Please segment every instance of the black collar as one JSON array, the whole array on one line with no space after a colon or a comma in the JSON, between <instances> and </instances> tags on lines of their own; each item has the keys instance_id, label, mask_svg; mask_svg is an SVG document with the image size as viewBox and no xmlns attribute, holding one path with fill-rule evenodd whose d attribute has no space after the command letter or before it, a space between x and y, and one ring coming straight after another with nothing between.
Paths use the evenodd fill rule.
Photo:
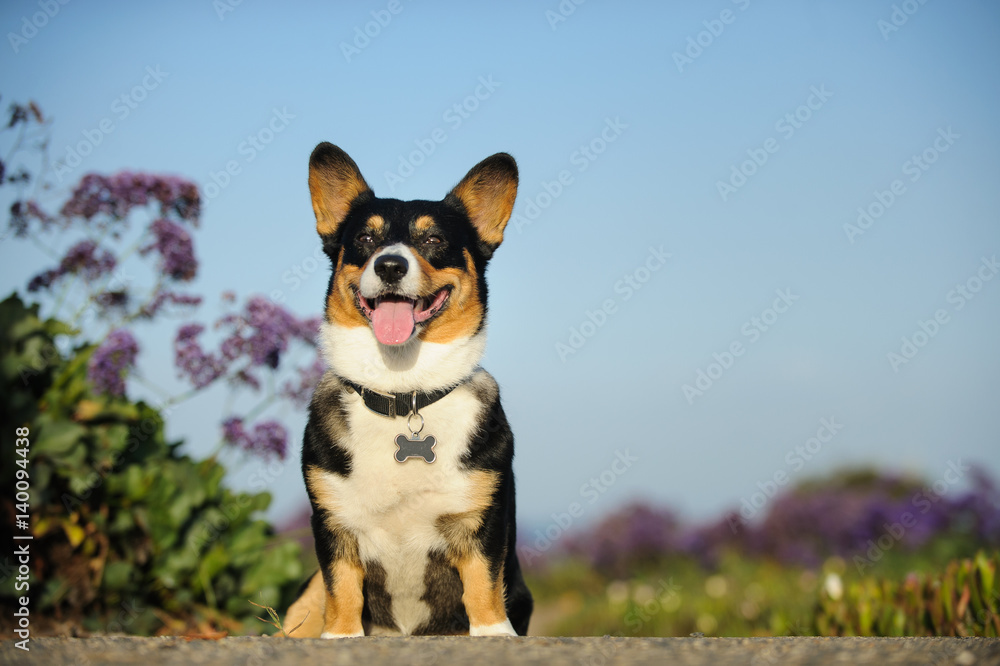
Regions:
<instances>
[{"instance_id":1,"label":"black collar","mask_svg":"<svg viewBox=\"0 0 1000 666\"><path fill-rule=\"evenodd\" d=\"M381 415L389 417L404 416L410 414L413 410L415 397L417 411L439 400L456 388L455 386L428 392L382 393L362 386L344 378L340 378L341 382L360 395L364 403L368 409Z\"/></svg>"}]
</instances>

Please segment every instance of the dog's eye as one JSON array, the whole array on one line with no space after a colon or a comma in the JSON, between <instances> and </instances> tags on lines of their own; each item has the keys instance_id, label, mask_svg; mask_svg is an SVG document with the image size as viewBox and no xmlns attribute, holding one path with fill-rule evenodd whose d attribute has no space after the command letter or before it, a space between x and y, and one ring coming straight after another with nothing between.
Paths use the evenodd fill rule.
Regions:
<instances>
[{"instance_id":1,"label":"dog's eye","mask_svg":"<svg viewBox=\"0 0 1000 666\"><path fill-rule=\"evenodd\" d=\"M357 241L362 244L372 244L374 241L373 235L367 232L362 232L357 236Z\"/></svg>"},{"instance_id":2,"label":"dog's eye","mask_svg":"<svg viewBox=\"0 0 1000 666\"><path fill-rule=\"evenodd\" d=\"M440 236L435 235L431 235L424 239L424 245L437 245L443 242Z\"/></svg>"}]
</instances>

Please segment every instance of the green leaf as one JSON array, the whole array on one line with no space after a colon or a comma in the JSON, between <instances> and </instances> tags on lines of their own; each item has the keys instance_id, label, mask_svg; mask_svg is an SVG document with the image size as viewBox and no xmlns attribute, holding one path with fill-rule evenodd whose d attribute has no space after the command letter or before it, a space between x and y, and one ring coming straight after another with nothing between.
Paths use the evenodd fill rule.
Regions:
<instances>
[{"instance_id":1,"label":"green leaf","mask_svg":"<svg viewBox=\"0 0 1000 666\"><path fill-rule=\"evenodd\" d=\"M39 417L40 425L32 449L35 454L46 455L57 460L59 456L67 454L87 433L87 429L71 421L64 420L52 421Z\"/></svg>"}]
</instances>

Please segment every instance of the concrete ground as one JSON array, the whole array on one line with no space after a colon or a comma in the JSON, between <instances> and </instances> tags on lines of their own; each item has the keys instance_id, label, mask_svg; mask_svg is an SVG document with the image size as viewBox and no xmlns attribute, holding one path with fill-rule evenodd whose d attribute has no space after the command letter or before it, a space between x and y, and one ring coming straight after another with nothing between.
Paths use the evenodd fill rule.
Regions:
<instances>
[{"instance_id":1,"label":"concrete ground","mask_svg":"<svg viewBox=\"0 0 1000 666\"><path fill-rule=\"evenodd\" d=\"M721 666L726 664L792 666L927 664L938 666L1000 665L1000 639L912 638L577 638L530 637L522 638L484 638L452 637L366 638L335 641L248 637L188 641L183 638L100 637L96 638L40 638L31 640L29 653L16 648L11 640L0 641L0 664L176 664L186 666L233 664L256 666L279 664L387 664L393 666L479 663L488 664L602 665L607 664L670 664L700 666Z\"/></svg>"}]
</instances>

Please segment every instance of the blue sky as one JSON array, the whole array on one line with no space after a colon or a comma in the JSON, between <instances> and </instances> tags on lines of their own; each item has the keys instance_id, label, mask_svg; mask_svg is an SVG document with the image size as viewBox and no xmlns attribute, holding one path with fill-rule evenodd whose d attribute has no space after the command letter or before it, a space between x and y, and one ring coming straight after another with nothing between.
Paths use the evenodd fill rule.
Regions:
<instances>
[{"instance_id":1,"label":"blue sky","mask_svg":"<svg viewBox=\"0 0 1000 666\"><path fill-rule=\"evenodd\" d=\"M224 3L202 0L164 4L69 2L35 31L25 27L46 3L6 2L0 12L3 102L36 100L53 119L52 156L59 159L102 124L113 128L50 195L57 202L86 171L141 170L187 176L210 193L196 240L201 269L194 289L209 296L200 319L209 320L222 290L273 295L301 316L319 313L328 274L311 268L318 245L305 179L308 155L317 142L329 139L349 152L379 196L439 199L480 159L502 150L519 160L521 183L514 219L490 268L490 345L484 365L498 378L516 437L521 522L544 527L576 501L583 505L582 525L634 498L652 498L699 519L740 504L781 472L792 482L848 465L870 464L940 480L953 461L978 461L1000 477L997 332L1000 328L1000 282L989 262L1000 250L1000 132L997 128L1000 7L987 1L790 3L737 2L607 3L541 3ZM218 391L179 407L169 429L197 455L213 447L226 397ZM244 487L264 477L279 518L306 501L294 458L263 476L253 461L233 470L232 483ZM9 293L50 262L29 246L9 238L0 243L0 288ZM144 331L144 374L177 391L166 329ZM924 344L895 368L888 355L906 352L903 337ZM288 408L274 412L299 433L304 416ZM231 161L239 168L223 188L212 188ZM146 83L131 109L115 101ZM874 217L855 231L861 207Z\"/></svg>"}]
</instances>

